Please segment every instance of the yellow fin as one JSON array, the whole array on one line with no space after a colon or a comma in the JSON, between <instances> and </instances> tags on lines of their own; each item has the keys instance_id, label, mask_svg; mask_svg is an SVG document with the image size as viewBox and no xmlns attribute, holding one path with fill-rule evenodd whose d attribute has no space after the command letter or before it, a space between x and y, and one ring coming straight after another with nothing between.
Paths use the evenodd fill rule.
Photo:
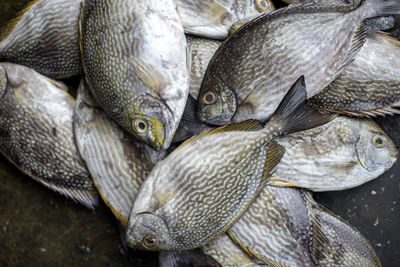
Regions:
<instances>
[{"instance_id":1,"label":"yellow fin","mask_svg":"<svg viewBox=\"0 0 400 267\"><path fill-rule=\"evenodd\" d=\"M268 184L269 186L282 187L299 187L291 183L280 180L274 176L271 176L269 182L268 180Z\"/></svg>"}]
</instances>

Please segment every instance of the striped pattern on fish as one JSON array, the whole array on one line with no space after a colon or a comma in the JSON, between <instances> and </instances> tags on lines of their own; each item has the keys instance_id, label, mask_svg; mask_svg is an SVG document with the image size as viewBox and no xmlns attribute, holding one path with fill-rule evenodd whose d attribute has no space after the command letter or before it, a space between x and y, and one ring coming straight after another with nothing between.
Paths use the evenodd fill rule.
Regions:
<instances>
[{"instance_id":1,"label":"striped pattern on fish","mask_svg":"<svg viewBox=\"0 0 400 267\"><path fill-rule=\"evenodd\" d=\"M283 266L315 266L309 253L311 244L313 239L312 234L312 225L307 208L296 189L266 186L258 198L245 213L228 231L234 239L239 241L241 246L250 248L250 254L266 264L277 262Z\"/></svg>"},{"instance_id":2,"label":"striped pattern on fish","mask_svg":"<svg viewBox=\"0 0 400 267\"><path fill-rule=\"evenodd\" d=\"M197 113L200 119L208 123L219 125L251 119L265 121L270 117L293 82L302 74L306 77L308 99L321 91L349 64L361 47L365 39L365 30L362 21L368 18L389 12L386 6L389 2L393 5L392 12L399 12L398 3L390 1L383 4L376 0L366 0L360 7L351 10L339 1L334 1L330 5L322 4L293 5L259 17L246 24L238 30L218 49L210 63L204 77L198 100L199 104ZM216 96L212 101L208 101L204 98L211 92Z\"/></svg>"},{"instance_id":3,"label":"striped pattern on fish","mask_svg":"<svg viewBox=\"0 0 400 267\"><path fill-rule=\"evenodd\" d=\"M78 20L79 11L81 0L36 0L31 3L15 20L11 21L7 28L0 45L0 57L1 61L7 61L28 66L47 76L55 78L61 78L81 73L82 69L79 47Z\"/></svg>"},{"instance_id":4,"label":"striped pattern on fish","mask_svg":"<svg viewBox=\"0 0 400 267\"><path fill-rule=\"evenodd\" d=\"M0 71L4 71L2 79L6 79L5 87L1 88L0 131L0 147L2 153L24 172L36 180L56 191L67 196L88 207L93 208L97 203L97 194L88 172L75 146L73 134L72 123L74 100L66 93L67 87L61 83L56 83L28 68L10 63L0 63Z\"/></svg>"},{"instance_id":5,"label":"striped pattern on fish","mask_svg":"<svg viewBox=\"0 0 400 267\"><path fill-rule=\"evenodd\" d=\"M260 265L254 262L247 253L231 240L227 234L223 233L216 238L201 247L201 250L208 255L221 264L221 266L243 267L266 266L264 265Z\"/></svg>"},{"instance_id":6,"label":"striped pattern on fish","mask_svg":"<svg viewBox=\"0 0 400 267\"><path fill-rule=\"evenodd\" d=\"M124 227L126 227L133 204L139 189L143 181L154 165L147 155L146 150L152 150L148 146L137 141L127 132L109 118L100 108L92 97L86 84L82 81L79 87L74 116L74 129L77 146L93 178L93 180L103 199Z\"/></svg>"},{"instance_id":7,"label":"striped pattern on fish","mask_svg":"<svg viewBox=\"0 0 400 267\"><path fill-rule=\"evenodd\" d=\"M221 41L197 37L189 35L186 35L187 43L190 49L192 58L191 61L192 65L191 69L190 84L190 95L197 99L197 98L203 78L205 72L207 68L208 64L212 57L215 52L222 43Z\"/></svg>"},{"instance_id":8,"label":"striped pattern on fish","mask_svg":"<svg viewBox=\"0 0 400 267\"><path fill-rule=\"evenodd\" d=\"M351 65L332 83L326 89L309 100L311 105L316 108L329 111L343 113L358 116L373 116L400 113L396 108L400 106L400 42L393 38L381 33L373 33L368 36L366 42Z\"/></svg>"},{"instance_id":9,"label":"striped pattern on fish","mask_svg":"<svg viewBox=\"0 0 400 267\"><path fill-rule=\"evenodd\" d=\"M152 146L158 150L168 148L182 116L189 90L190 64L188 58L186 41L181 23L172 0L152 1L111 1L87 0L81 14L81 49L86 79L96 99L102 108L118 123L140 140ZM138 120L145 121L147 128L145 132L135 126Z\"/></svg>"}]
</instances>

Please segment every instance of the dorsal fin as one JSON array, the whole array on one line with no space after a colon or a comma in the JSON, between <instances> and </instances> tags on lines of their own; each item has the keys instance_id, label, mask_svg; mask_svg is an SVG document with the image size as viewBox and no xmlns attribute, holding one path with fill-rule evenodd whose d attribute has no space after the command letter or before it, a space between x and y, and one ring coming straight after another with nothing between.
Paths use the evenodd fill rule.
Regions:
<instances>
[{"instance_id":1,"label":"dorsal fin","mask_svg":"<svg viewBox=\"0 0 400 267\"><path fill-rule=\"evenodd\" d=\"M180 146L182 146L190 142L203 136L214 134L222 132L237 131L255 131L260 130L263 128L263 124L260 122L256 120L247 120L245 121L231 124L220 127L203 133L197 136L191 138L182 143Z\"/></svg>"}]
</instances>

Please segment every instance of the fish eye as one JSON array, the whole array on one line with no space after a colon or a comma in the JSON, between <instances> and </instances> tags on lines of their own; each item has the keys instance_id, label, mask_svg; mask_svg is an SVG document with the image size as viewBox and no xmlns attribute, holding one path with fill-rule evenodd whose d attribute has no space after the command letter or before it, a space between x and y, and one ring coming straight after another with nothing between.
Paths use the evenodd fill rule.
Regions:
<instances>
[{"instance_id":1,"label":"fish eye","mask_svg":"<svg viewBox=\"0 0 400 267\"><path fill-rule=\"evenodd\" d=\"M156 244L156 238L152 235L146 235L143 239L143 243L145 247L150 248L154 247Z\"/></svg>"},{"instance_id":2,"label":"fish eye","mask_svg":"<svg viewBox=\"0 0 400 267\"><path fill-rule=\"evenodd\" d=\"M373 139L373 143L376 148L381 148L385 146L385 140L381 137L379 136L375 136Z\"/></svg>"},{"instance_id":3,"label":"fish eye","mask_svg":"<svg viewBox=\"0 0 400 267\"><path fill-rule=\"evenodd\" d=\"M210 91L203 96L203 100L205 104L212 104L216 101L216 97L214 93Z\"/></svg>"},{"instance_id":4,"label":"fish eye","mask_svg":"<svg viewBox=\"0 0 400 267\"><path fill-rule=\"evenodd\" d=\"M269 5L266 0L255 0L256 2L256 6L258 11L262 12L267 10L269 7Z\"/></svg>"},{"instance_id":5,"label":"fish eye","mask_svg":"<svg viewBox=\"0 0 400 267\"><path fill-rule=\"evenodd\" d=\"M142 119L137 119L134 124L135 130L139 133L143 133L147 131L148 125L146 121Z\"/></svg>"}]
</instances>

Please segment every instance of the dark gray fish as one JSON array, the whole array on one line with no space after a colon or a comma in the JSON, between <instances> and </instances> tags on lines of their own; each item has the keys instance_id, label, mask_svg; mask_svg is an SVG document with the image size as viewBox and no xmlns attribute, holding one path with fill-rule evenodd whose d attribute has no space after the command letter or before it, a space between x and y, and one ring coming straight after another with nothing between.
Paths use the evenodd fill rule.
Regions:
<instances>
[{"instance_id":1,"label":"dark gray fish","mask_svg":"<svg viewBox=\"0 0 400 267\"><path fill-rule=\"evenodd\" d=\"M55 78L63 78L82 73L82 68L79 47L79 40L78 21L80 4L83 0L37 0L32 2L21 13L17 18L10 22L0 44L0 60L16 63L30 67L47 76Z\"/></svg>"},{"instance_id":2,"label":"dark gray fish","mask_svg":"<svg viewBox=\"0 0 400 267\"><path fill-rule=\"evenodd\" d=\"M332 214L314 201L309 193L291 188L279 188L266 186L261 194L245 213L228 231L229 236L251 255L270 266L381 266L380 260L367 240L356 230L343 220Z\"/></svg>"},{"instance_id":3,"label":"dark gray fish","mask_svg":"<svg viewBox=\"0 0 400 267\"><path fill-rule=\"evenodd\" d=\"M324 3L319 4L313 3L289 6L268 14L263 14L245 25L238 30L218 49L210 63L205 75L198 98L198 107L197 114L202 121L213 124L219 125L251 119L265 121L271 116L290 86L299 76L304 74L307 80L307 93L308 99L328 86L354 58L362 46L365 40L365 34L368 29L362 21L372 17L389 15L400 12L400 3L396 1L365 0L356 8L352 9L341 1L333 1L328 4Z\"/></svg>"},{"instance_id":4,"label":"dark gray fish","mask_svg":"<svg viewBox=\"0 0 400 267\"><path fill-rule=\"evenodd\" d=\"M265 127L258 131L251 131L254 122L245 122L220 128L206 133L185 142L162 161L156 165L141 187L130 216L127 233L127 241L132 247L150 250L188 250L200 246L223 232L234 223L254 200L262 189L271 173L283 155L282 147L271 141L274 137L287 132L304 130L325 123L331 119L309 108L306 103L306 91L303 76L292 87L277 110L274 116Z\"/></svg>"},{"instance_id":5,"label":"dark gray fish","mask_svg":"<svg viewBox=\"0 0 400 267\"><path fill-rule=\"evenodd\" d=\"M90 208L94 208L98 202L98 195L84 163L79 155L74 141L73 130L73 117L74 99L66 93L67 87L61 83L53 81L26 67L8 63L0 63L0 151L22 171L47 187L68 197Z\"/></svg>"},{"instance_id":6,"label":"dark gray fish","mask_svg":"<svg viewBox=\"0 0 400 267\"><path fill-rule=\"evenodd\" d=\"M383 33L371 33L367 38L366 42L351 64L342 73L339 77L324 90L310 99L310 104L315 108L327 111L352 115L357 116L375 116L391 114L399 114L400 112L397 108L400 107L400 42L394 38L390 37Z\"/></svg>"}]
</instances>

